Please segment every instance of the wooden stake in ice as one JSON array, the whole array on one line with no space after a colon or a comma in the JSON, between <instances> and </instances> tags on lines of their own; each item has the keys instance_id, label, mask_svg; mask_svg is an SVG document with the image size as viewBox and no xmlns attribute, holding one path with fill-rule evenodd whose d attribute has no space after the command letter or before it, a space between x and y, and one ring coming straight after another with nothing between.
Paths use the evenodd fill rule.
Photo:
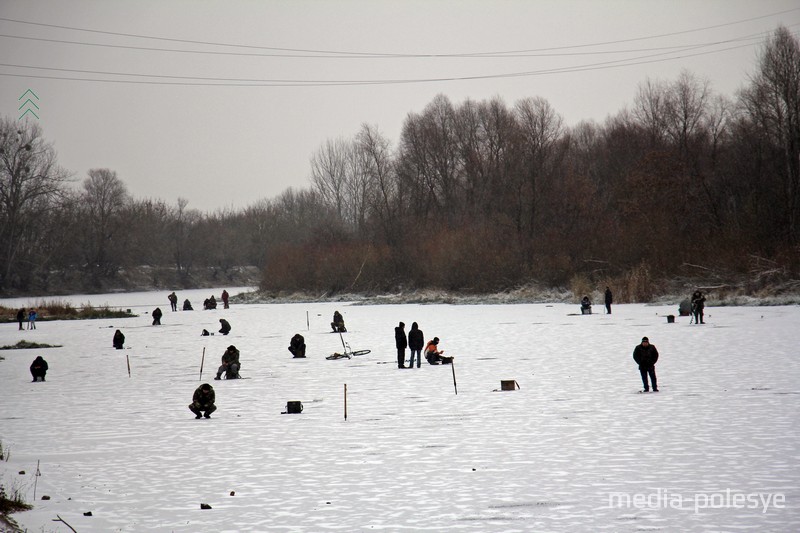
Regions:
<instances>
[{"instance_id":1,"label":"wooden stake in ice","mask_svg":"<svg viewBox=\"0 0 800 533\"><path fill-rule=\"evenodd\" d=\"M457 386L455 370L454 365L454 358L452 362L451 360L451 366L453 377L455 393L457 396Z\"/></svg>"},{"instance_id":2,"label":"wooden stake in ice","mask_svg":"<svg viewBox=\"0 0 800 533\"><path fill-rule=\"evenodd\" d=\"M205 347L203 347L202 355L201 360L200 377L200 381L202 381L202 377L204 362Z\"/></svg>"},{"instance_id":3,"label":"wooden stake in ice","mask_svg":"<svg viewBox=\"0 0 800 533\"><path fill-rule=\"evenodd\" d=\"M35 479L33 497L34 502L36 499L36 494L37 488L38 478L41 474L40 473L40 462L41 461L37 460L37 466L35 474Z\"/></svg>"},{"instance_id":4,"label":"wooden stake in ice","mask_svg":"<svg viewBox=\"0 0 800 533\"><path fill-rule=\"evenodd\" d=\"M307 318L307 330L311 330L310 329L309 312L308 311L306 312Z\"/></svg>"},{"instance_id":5,"label":"wooden stake in ice","mask_svg":"<svg viewBox=\"0 0 800 533\"><path fill-rule=\"evenodd\" d=\"M346 422L347 418L347 384L344 384L344 419Z\"/></svg>"},{"instance_id":6,"label":"wooden stake in ice","mask_svg":"<svg viewBox=\"0 0 800 533\"><path fill-rule=\"evenodd\" d=\"M129 375L129 379L131 376L131 371L130 366L129 355L127 354L126 353L127 370Z\"/></svg>"}]
</instances>

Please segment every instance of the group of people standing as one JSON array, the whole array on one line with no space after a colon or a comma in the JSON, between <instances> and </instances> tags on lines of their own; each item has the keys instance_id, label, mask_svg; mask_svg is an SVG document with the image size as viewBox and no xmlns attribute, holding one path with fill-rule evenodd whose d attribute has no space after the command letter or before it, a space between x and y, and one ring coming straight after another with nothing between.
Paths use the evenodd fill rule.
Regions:
<instances>
[{"instance_id":1,"label":"group of people standing","mask_svg":"<svg viewBox=\"0 0 800 533\"><path fill-rule=\"evenodd\" d=\"M36 329L35 323L38 316L37 310L33 309L29 310L26 316L25 309L22 308L17 311L16 319L19 325L19 330L24 330L23 324L27 315L28 325L27 329Z\"/></svg>"},{"instance_id":2,"label":"group of people standing","mask_svg":"<svg viewBox=\"0 0 800 533\"><path fill-rule=\"evenodd\" d=\"M435 337L426 344L424 341L424 333L419 328L417 322L413 322L407 335L405 331L405 324L399 321L399 325L395 329L395 337L397 352L397 360L398 368L414 368L414 364L416 359L416 367L420 369L423 347L426 360L432 365L441 364L449 364L453 362L453 357L447 357L443 356L444 350L438 350L439 338ZM408 366L405 365L405 352L407 348L410 349L411 356Z\"/></svg>"}]
</instances>

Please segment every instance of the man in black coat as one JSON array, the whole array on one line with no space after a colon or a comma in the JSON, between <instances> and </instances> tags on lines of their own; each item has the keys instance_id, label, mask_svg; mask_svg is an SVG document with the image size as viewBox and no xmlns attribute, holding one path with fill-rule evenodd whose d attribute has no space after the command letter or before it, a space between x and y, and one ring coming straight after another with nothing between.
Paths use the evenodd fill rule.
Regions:
<instances>
[{"instance_id":1,"label":"man in black coat","mask_svg":"<svg viewBox=\"0 0 800 533\"><path fill-rule=\"evenodd\" d=\"M423 332L418 327L417 322L413 322L408 335L408 345L411 352L410 368L414 368L414 360L416 354L417 364L417 368L420 368L421 362L421 352L425 345Z\"/></svg>"},{"instance_id":2,"label":"man in black coat","mask_svg":"<svg viewBox=\"0 0 800 533\"><path fill-rule=\"evenodd\" d=\"M41 381L45 381L45 377L48 369L48 365L42 356L37 356L30 366L30 371L34 382Z\"/></svg>"},{"instance_id":3,"label":"man in black coat","mask_svg":"<svg viewBox=\"0 0 800 533\"><path fill-rule=\"evenodd\" d=\"M158 308L154 309L152 313L153 321L152 325L161 325L160 321L162 316L162 311L157 307Z\"/></svg>"},{"instance_id":4,"label":"man in black coat","mask_svg":"<svg viewBox=\"0 0 800 533\"><path fill-rule=\"evenodd\" d=\"M397 358L398 368L405 368L405 350L408 346L406 334L404 330L405 325L403 322L399 322L399 326L395 328L395 336L397 351Z\"/></svg>"},{"instance_id":5,"label":"man in black coat","mask_svg":"<svg viewBox=\"0 0 800 533\"><path fill-rule=\"evenodd\" d=\"M210 418L210 416L217 408L215 404L215 392L213 388L210 384L206 383L196 389L193 395L192 403L189 405L189 409L195 414L197 419L204 417L206 418Z\"/></svg>"},{"instance_id":6,"label":"man in black coat","mask_svg":"<svg viewBox=\"0 0 800 533\"><path fill-rule=\"evenodd\" d=\"M231 331L231 327L228 321L224 319L219 319L220 325L221 325L221 329L219 331L222 335L226 335Z\"/></svg>"},{"instance_id":7,"label":"man in black coat","mask_svg":"<svg viewBox=\"0 0 800 533\"><path fill-rule=\"evenodd\" d=\"M653 392L659 392L655 370L655 365L658 360L659 354L655 346L649 343L648 337L643 337L640 345L637 345L633 352L633 359L638 364L644 388L643 392L649 392L650 388L648 384L648 373L652 384Z\"/></svg>"},{"instance_id":8,"label":"man in black coat","mask_svg":"<svg viewBox=\"0 0 800 533\"><path fill-rule=\"evenodd\" d=\"M613 296L611 291L609 287L606 287L605 293L604 296L604 301L606 309L608 314L611 314L611 305L613 301Z\"/></svg>"}]
</instances>

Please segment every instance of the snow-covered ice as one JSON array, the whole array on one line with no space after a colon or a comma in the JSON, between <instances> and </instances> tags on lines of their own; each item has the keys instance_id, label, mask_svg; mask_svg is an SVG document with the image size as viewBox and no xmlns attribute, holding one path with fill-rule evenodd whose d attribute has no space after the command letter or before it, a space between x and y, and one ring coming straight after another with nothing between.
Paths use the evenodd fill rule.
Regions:
<instances>
[{"instance_id":1,"label":"snow-covered ice","mask_svg":"<svg viewBox=\"0 0 800 533\"><path fill-rule=\"evenodd\" d=\"M130 319L39 322L35 331L18 331L15 322L0 327L0 346L23 339L64 346L48 350L0 350L0 440L11 459L0 463L0 476L7 489L19 489L35 509L11 516L29 532L69 532L58 516L80 532L405 531L541 532L714 531L800 531L800 369L796 334L800 319L799 306L707 308L706 325L692 325L685 316L668 325L665 315L678 313L675 306L615 305L611 315L578 316L578 304L471 305L351 305L335 303L233 305L230 310L201 311L203 297L221 290L192 291L195 312L170 312L165 292L92 296L91 303L133 308L141 315ZM450 366L397 369L393 327L417 321L428 339L438 335L446 355L455 355L456 393ZM631 351L645 334L659 348L659 393L644 394ZM210 420L196 420L187 407L196 387L205 381L215 386L218 410ZM342 337L354 349L372 349L368 355L330 362L324 357L343 348L341 339L328 328L334 309L342 311L349 331ZM224 349L231 343L240 349L244 380L212 381ZM31 383L28 367L36 355L43 355L50 365L46 383ZM293 359L286 348L293 333L305 335L308 359ZM229 336L200 337L201 329L219 330L219 317L228 319L233 329ZM126 350L114 351L110 342L117 327L126 335ZM164 311L161 327L151 326L149 311L157 305ZM303 401L303 414L282 414L288 401ZM520 390L499 392L501 380L517 380ZM346 383L348 418L342 416ZM178 292L179 305L190 291Z\"/></svg>"}]
</instances>

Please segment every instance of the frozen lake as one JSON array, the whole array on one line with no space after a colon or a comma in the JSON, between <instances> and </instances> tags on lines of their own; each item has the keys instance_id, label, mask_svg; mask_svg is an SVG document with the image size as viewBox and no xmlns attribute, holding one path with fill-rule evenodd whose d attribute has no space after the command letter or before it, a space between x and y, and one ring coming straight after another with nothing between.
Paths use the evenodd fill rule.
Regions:
<instances>
[{"instance_id":1,"label":"frozen lake","mask_svg":"<svg viewBox=\"0 0 800 533\"><path fill-rule=\"evenodd\" d=\"M578 304L360 306L340 303L234 305L228 310L202 311L202 299L221 290L178 291L179 303L190 296L195 312L170 312L165 292L76 297L76 302L130 308L142 315L130 319L39 322L35 331L18 331L15 323L0 327L0 346L27 340L64 346L48 350L0 350L0 439L11 459L0 463L0 478L7 489L19 490L35 509L11 516L30 532L70 532L58 515L79 532L404 531L536 532L735 531L800 531L800 365L793 333L800 322L799 306L707 308L706 325L690 325L688 316L668 325L665 314L677 314L677 306L617 305L611 315L578 316ZM417 321L427 340L438 335L446 355L455 355L456 395L451 367L423 365L421 369L397 369L393 327ZM645 334L659 350L659 393L640 394L641 380L630 353ZM196 420L187 407L196 387L205 381L215 386L218 410L210 420ZM342 337L354 349L371 349L370 355L328 362L324 357L343 348L339 335L330 333L329 322L335 309L343 313L349 331ZM232 343L241 351L243 380L211 381L224 349ZM50 364L46 383L31 383L28 367L37 354ZM293 359L286 347L293 333L305 335L308 359ZM201 329L219 330L219 318L226 318L234 328L229 336L200 337ZM127 336L126 350L114 350L110 343L117 328ZM303 414L282 414L288 401L303 401ZM150 312L157 304L164 312L161 327L151 326ZM501 380L517 380L520 390L498 392ZM347 384L348 418L343 417L343 391Z\"/></svg>"}]
</instances>

